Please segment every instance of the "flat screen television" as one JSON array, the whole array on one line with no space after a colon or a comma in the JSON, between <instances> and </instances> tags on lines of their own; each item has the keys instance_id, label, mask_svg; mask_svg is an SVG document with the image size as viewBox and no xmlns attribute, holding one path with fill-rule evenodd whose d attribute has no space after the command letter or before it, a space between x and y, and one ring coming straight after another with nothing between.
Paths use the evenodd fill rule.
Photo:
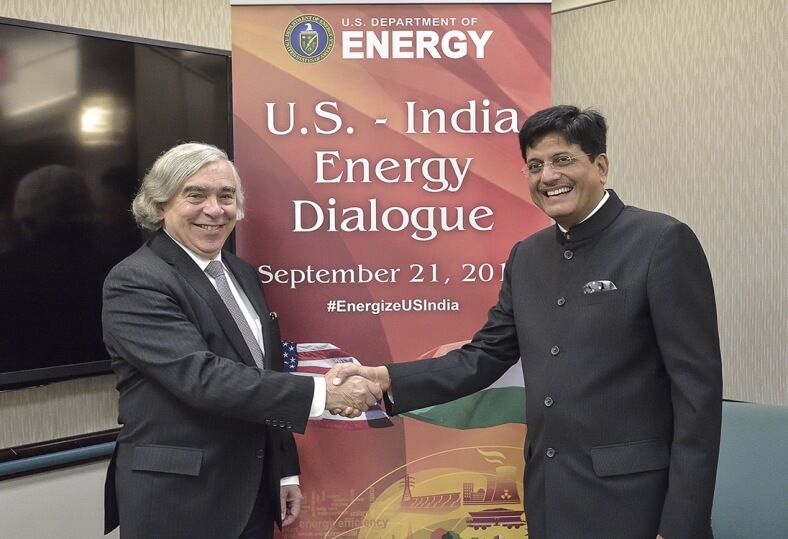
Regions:
<instances>
[{"instance_id":1,"label":"flat screen television","mask_svg":"<svg viewBox=\"0 0 788 539\"><path fill-rule=\"evenodd\" d=\"M71 378L112 372L101 334L101 288L108 269L141 245L146 238L131 217L130 205L140 180L157 156L179 142L200 141L214 144L232 154L231 52L0 18L0 390L16 389Z\"/></svg>"}]
</instances>

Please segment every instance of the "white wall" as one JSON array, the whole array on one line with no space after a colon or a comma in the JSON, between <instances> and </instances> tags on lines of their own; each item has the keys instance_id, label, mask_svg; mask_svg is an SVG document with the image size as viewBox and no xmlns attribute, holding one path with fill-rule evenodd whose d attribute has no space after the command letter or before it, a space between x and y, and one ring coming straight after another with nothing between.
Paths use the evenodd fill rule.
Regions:
<instances>
[{"instance_id":1,"label":"white wall","mask_svg":"<svg viewBox=\"0 0 788 539\"><path fill-rule=\"evenodd\" d=\"M4 539L99 539L103 537L119 539L118 529L107 536L103 536L103 488L108 459L59 470L0 481L0 536Z\"/></svg>"}]
</instances>

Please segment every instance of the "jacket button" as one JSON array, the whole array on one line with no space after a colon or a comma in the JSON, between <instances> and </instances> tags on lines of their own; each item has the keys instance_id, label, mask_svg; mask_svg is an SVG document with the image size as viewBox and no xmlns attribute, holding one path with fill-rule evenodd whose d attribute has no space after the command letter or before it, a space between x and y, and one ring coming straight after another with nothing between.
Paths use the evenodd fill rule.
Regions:
<instances>
[{"instance_id":1,"label":"jacket button","mask_svg":"<svg viewBox=\"0 0 788 539\"><path fill-rule=\"evenodd\" d=\"M566 260L570 260L573 256L573 252L570 250L565 250L563 254L563 255Z\"/></svg>"},{"instance_id":2,"label":"jacket button","mask_svg":"<svg viewBox=\"0 0 788 539\"><path fill-rule=\"evenodd\" d=\"M291 422L287 422L285 426L288 429L292 429L292 424Z\"/></svg>"},{"instance_id":3,"label":"jacket button","mask_svg":"<svg viewBox=\"0 0 788 539\"><path fill-rule=\"evenodd\" d=\"M271 424L271 420L270 419L266 419L265 422L266 425L270 425Z\"/></svg>"},{"instance_id":4,"label":"jacket button","mask_svg":"<svg viewBox=\"0 0 788 539\"><path fill-rule=\"evenodd\" d=\"M564 297L560 297L559 299L558 297L557 304L558 306L562 306L564 305L566 301Z\"/></svg>"},{"instance_id":5,"label":"jacket button","mask_svg":"<svg viewBox=\"0 0 788 539\"><path fill-rule=\"evenodd\" d=\"M547 448L546 452L546 456L549 458L553 458L555 455L555 450L552 448Z\"/></svg>"},{"instance_id":6,"label":"jacket button","mask_svg":"<svg viewBox=\"0 0 788 539\"><path fill-rule=\"evenodd\" d=\"M544 399L544 405L547 407L549 407L553 405L554 401L551 397L550 398L549 396Z\"/></svg>"},{"instance_id":7,"label":"jacket button","mask_svg":"<svg viewBox=\"0 0 788 539\"><path fill-rule=\"evenodd\" d=\"M550 353L554 356L558 355L560 351L560 350L558 346L553 346L550 351Z\"/></svg>"},{"instance_id":8,"label":"jacket button","mask_svg":"<svg viewBox=\"0 0 788 539\"><path fill-rule=\"evenodd\" d=\"M256 451L256 456L259 460L260 459L264 458L264 455L265 453L263 449L260 449Z\"/></svg>"}]
</instances>

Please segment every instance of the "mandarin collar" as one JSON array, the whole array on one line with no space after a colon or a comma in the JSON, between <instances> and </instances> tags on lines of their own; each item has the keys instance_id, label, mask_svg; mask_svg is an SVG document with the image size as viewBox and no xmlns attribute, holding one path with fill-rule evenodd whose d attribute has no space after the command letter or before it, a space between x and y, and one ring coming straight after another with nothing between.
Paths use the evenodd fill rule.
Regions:
<instances>
[{"instance_id":1,"label":"mandarin collar","mask_svg":"<svg viewBox=\"0 0 788 539\"><path fill-rule=\"evenodd\" d=\"M557 241L562 245L569 243L575 243L584 241L596 235L612 224L624 208L624 204L612 189L606 189L610 196L606 203L593 215L584 221L572 227L564 234L556 223L555 228Z\"/></svg>"}]
</instances>

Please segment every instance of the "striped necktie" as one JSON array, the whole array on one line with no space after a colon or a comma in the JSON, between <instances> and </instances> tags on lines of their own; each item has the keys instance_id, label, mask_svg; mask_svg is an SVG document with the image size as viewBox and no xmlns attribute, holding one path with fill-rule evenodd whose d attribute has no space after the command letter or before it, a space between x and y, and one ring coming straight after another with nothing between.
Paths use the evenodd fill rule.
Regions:
<instances>
[{"instance_id":1,"label":"striped necktie","mask_svg":"<svg viewBox=\"0 0 788 539\"><path fill-rule=\"evenodd\" d=\"M217 290L236 323L258 367L263 368L263 354L261 348L239 306L233 295L228 283L224 267L221 261L212 260L204 271L209 275L215 279Z\"/></svg>"}]
</instances>

